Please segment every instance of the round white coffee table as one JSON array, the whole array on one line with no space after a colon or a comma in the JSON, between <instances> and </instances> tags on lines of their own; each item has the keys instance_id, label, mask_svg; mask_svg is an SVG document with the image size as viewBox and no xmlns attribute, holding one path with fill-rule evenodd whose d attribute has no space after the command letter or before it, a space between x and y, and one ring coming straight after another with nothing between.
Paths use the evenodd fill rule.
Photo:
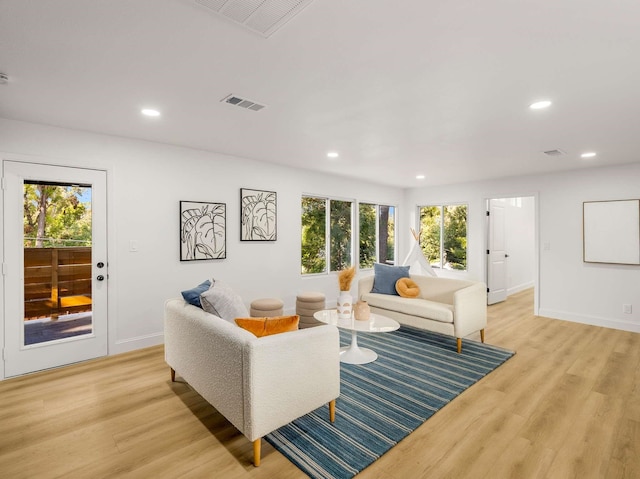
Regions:
<instances>
[{"instance_id":1,"label":"round white coffee table","mask_svg":"<svg viewBox=\"0 0 640 479\"><path fill-rule=\"evenodd\" d=\"M400 325L398 322L388 317L378 314L371 314L369 320L365 321L356 320L352 317L348 319L342 319L338 317L336 310L322 310L314 313L314 318L319 321L328 324L334 325L341 329L350 330L352 333L352 340L350 345L341 348L340 357L340 361L349 364L364 364L375 361L378 356L376 352L367 348L359 348L357 341L357 332L369 332L373 333L393 331L399 329Z\"/></svg>"}]
</instances>

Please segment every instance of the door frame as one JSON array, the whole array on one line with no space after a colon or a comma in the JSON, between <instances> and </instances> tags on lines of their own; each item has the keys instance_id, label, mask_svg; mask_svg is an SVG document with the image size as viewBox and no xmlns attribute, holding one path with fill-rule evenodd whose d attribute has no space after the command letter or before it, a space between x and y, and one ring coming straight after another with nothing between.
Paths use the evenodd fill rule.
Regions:
<instances>
[{"instance_id":1,"label":"door frame","mask_svg":"<svg viewBox=\"0 0 640 479\"><path fill-rule=\"evenodd\" d=\"M484 196L482 212L483 218L483 259L482 263L483 267L483 276L485 283L488 283L488 273L487 256L486 252L489 247L489 222L486 217L487 208L490 200L493 199L527 197L532 197L534 201L534 309L533 314L538 316L539 312L540 278L540 238L539 217L540 213L539 202L539 192L526 192L524 193L516 193L508 194L500 193Z\"/></svg>"},{"instance_id":2,"label":"door frame","mask_svg":"<svg viewBox=\"0 0 640 479\"><path fill-rule=\"evenodd\" d=\"M116 304L115 291L113 284L113 277L115 273L114 246L112 231L114 222L112 202L113 194L113 180L114 175L113 168L99 165L87 165L85 161L66 158L64 160L47 156L21 154L0 151L0 162L10 161L66 168L76 168L101 171L105 173L106 177L106 248L110 274L112 278L107 301L107 316L106 320L107 334L107 345L106 356L112 355L116 334L112 316ZM5 288L5 275L0 273L0 309L3 313L0 323L0 381L7 379L5 375L5 323L6 319L4 314L5 304L4 292ZM0 196L0 234L4 239L4 184ZM2 256L1 263L4 259L5 244L3 240L1 252Z\"/></svg>"}]
</instances>

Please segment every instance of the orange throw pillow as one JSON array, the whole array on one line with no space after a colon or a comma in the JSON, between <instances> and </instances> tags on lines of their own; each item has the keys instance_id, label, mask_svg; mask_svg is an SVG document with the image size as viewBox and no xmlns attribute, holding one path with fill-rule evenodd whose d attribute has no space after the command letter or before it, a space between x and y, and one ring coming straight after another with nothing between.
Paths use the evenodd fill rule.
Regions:
<instances>
[{"instance_id":1,"label":"orange throw pillow","mask_svg":"<svg viewBox=\"0 0 640 479\"><path fill-rule=\"evenodd\" d=\"M299 320L299 315L294 315L292 316L260 317L250 318L236 318L235 321L238 326L254 334L255 336L260 337L298 330Z\"/></svg>"},{"instance_id":2,"label":"orange throw pillow","mask_svg":"<svg viewBox=\"0 0 640 479\"><path fill-rule=\"evenodd\" d=\"M415 282L409 278L400 278L396 283L395 287L397 292L401 297L408 298L415 298L419 296L420 292L419 286Z\"/></svg>"}]
</instances>

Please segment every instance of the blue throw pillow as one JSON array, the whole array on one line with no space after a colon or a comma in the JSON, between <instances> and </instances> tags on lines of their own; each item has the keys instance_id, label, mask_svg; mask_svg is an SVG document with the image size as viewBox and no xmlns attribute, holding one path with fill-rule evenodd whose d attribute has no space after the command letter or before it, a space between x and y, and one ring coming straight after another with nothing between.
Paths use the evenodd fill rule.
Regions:
<instances>
[{"instance_id":1,"label":"blue throw pillow","mask_svg":"<svg viewBox=\"0 0 640 479\"><path fill-rule=\"evenodd\" d=\"M398 295L395 286L398 279L411 277L409 273L410 266L391 266L378 263L374 263L374 284L371 292L376 293L392 295Z\"/></svg>"},{"instance_id":2,"label":"blue throw pillow","mask_svg":"<svg viewBox=\"0 0 640 479\"><path fill-rule=\"evenodd\" d=\"M202 308L200 300L200 294L208 290L211 285L211 281L207 280L195 287L189 290L182 291L182 295L185 301L197 307Z\"/></svg>"}]
</instances>

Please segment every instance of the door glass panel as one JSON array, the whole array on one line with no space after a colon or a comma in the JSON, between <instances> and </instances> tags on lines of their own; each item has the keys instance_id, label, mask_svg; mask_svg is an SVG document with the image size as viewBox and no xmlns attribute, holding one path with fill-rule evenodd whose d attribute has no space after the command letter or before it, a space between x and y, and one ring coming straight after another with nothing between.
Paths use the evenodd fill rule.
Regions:
<instances>
[{"instance_id":1,"label":"door glass panel","mask_svg":"<svg viewBox=\"0 0 640 479\"><path fill-rule=\"evenodd\" d=\"M23 238L24 260L24 346L93 334L92 307L92 211L91 207L92 195L91 185L84 185L31 181L25 181L23 190L24 204L24 234Z\"/></svg>"}]
</instances>

